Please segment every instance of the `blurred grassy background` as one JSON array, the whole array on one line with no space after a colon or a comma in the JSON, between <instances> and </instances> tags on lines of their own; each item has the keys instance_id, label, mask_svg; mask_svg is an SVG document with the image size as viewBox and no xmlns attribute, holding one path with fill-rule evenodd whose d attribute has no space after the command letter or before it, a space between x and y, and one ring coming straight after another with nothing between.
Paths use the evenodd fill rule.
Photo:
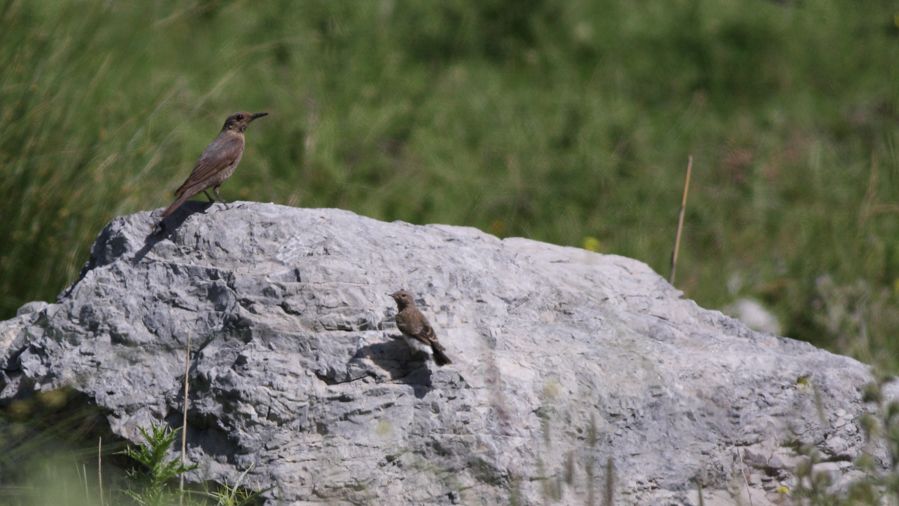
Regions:
<instances>
[{"instance_id":1,"label":"blurred grassy background","mask_svg":"<svg viewBox=\"0 0 899 506\"><path fill-rule=\"evenodd\" d=\"M677 285L706 307L720 307L743 295L759 298L775 310L788 334L897 369L899 352L899 9L893 1L646 0L641 2L590 0L373 1L193 1L113 2L0 0L0 237L0 319L28 300L52 300L77 274L95 234L115 215L164 206L227 116L237 110L267 110L273 114L248 130L248 151L238 172L222 190L224 198L269 201L303 207L341 207L380 219L472 225L500 236L516 235L635 257L667 275L686 160L691 153L695 162Z\"/></svg>"}]
</instances>

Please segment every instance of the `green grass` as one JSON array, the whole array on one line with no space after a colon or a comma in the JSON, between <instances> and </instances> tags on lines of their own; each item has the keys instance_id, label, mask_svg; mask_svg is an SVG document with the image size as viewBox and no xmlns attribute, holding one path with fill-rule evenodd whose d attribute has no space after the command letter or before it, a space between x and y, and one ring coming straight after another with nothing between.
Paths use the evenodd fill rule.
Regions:
<instances>
[{"instance_id":1,"label":"green grass","mask_svg":"<svg viewBox=\"0 0 899 506\"><path fill-rule=\"evenodd\" d=\"M899 207L899 13L894 2L687 0L637 2L512 0L425 2L277 1L108 2L0 0L0 237L0 318L30 299L51 299L75 278L97 231L115 215L164 206L228 114L240 109L272 112L248 131L248 153L222 196L310 207L341 207L381 219L471 225L502 236L520 235L577 247L593 236L602 251L638 258L666 275L687 156L696 158L678 274L680 288L706 306L719 307L744 294L759 297L775 309L790 335L899 368ZM838 304L850 305L846 322L832 324L821 311ZM820 291L820 278L849 293L836 302Z\"/></svg>"},{"instance_id":2,"label":"green grass","mask_svg":"<svg viewBox=\"0 0 899 506\"><path fill-rule=\"evenodd\" d=\"M113 435L104 416L77 392L64 389L42 392L28 398L14 400L0 407L0 485L0 504L11 506L39 506L53 504L77 506L102 504L115 505L251 506L259 503L259 494L242 487L244 475L234 483L188 483L182 493L177 479L184 473L194 469L197 465L181 465L176 449L171 451L180 436L180 430L163 425L154 425L140 429L142 440L140 444L132 445Z\"/></svg>"}]
</instances>

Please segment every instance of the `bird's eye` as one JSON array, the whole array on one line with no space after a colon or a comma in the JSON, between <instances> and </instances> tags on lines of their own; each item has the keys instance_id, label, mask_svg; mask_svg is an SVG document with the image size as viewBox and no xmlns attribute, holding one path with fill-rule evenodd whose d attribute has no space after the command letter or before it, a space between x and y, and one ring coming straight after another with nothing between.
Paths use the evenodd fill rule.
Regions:
<instances>
[{"instance_id":1,"label":"bird's eye","mask_svg":"<svg viewBox=\"0 0 899 506\"><path fill-rule=\"evenodd\" d=\"M243 119L243 115L242 114L238 114L237 116L236 114L236 119L241 120Z\"/></svg>"}]
</instances>

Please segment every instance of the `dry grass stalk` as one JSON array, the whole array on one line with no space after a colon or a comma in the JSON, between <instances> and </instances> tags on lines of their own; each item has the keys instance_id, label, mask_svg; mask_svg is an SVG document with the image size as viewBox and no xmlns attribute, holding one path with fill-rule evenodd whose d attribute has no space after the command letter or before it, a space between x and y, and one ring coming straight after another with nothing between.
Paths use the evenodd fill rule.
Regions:
<instances>
[{"instance_id":1,"label":"dry grass stalk","mask_svg":"<svg viewBox=\"0 0 899 506\"><path fill-rule=\"evenodd\" d=\"M682 201L678 221L675 243L671 258L671 263L669 281L673 286L675 281L676 267L685 215L685 211L691 175L692 170L693 158L691 154L688 159L688 163L682 197Z\"/></svg>"},{"instance_id":2,"label":"dry grass stalk","mask_svg":"<svg viewBox=\"0 0 899 506\"><path fill-rule=\"evenodd\" d=\"M97 458L98 466L98 484L99 502L100 506L104 506L103 484L102 477L102 436L98 440L98 460Z\"/></svg>"},{"instance_id":3,"label":"dry grass stalk","mask_svg":"<svg viewBox=\"0 0 899 506\"><path fill-rule=\"evenodd\" d=\"M189 404L189 376L190 358L191 338L188 334L185 354L183 404L183 416L181 432L181 442L180 463L183 469L185 465L186 449L187 420L187 416ZM179 504L183 504L184 488L184 474L180 474L179 497Z\"/></svg>"}]
</instances>

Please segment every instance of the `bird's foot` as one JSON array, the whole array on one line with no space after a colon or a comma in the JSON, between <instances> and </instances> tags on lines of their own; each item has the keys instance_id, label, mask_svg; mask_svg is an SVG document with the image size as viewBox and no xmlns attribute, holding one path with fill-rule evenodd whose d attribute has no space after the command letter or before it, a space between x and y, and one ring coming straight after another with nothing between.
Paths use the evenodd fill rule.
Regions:
<instances>
[{"instance_id":1,"label":"bird's foot","mask_svg":"<svg viewBox=\"0 0 899 506\"><path fill-rule=\"evenodd\" d=\"M218 186L214 186L216 187L213 187L213 192L215 196L217 201L221 203L225 206L225 209L228 209L228 202L223 199L220 195L218 188Z\"/></svg>"}]
</instances>

